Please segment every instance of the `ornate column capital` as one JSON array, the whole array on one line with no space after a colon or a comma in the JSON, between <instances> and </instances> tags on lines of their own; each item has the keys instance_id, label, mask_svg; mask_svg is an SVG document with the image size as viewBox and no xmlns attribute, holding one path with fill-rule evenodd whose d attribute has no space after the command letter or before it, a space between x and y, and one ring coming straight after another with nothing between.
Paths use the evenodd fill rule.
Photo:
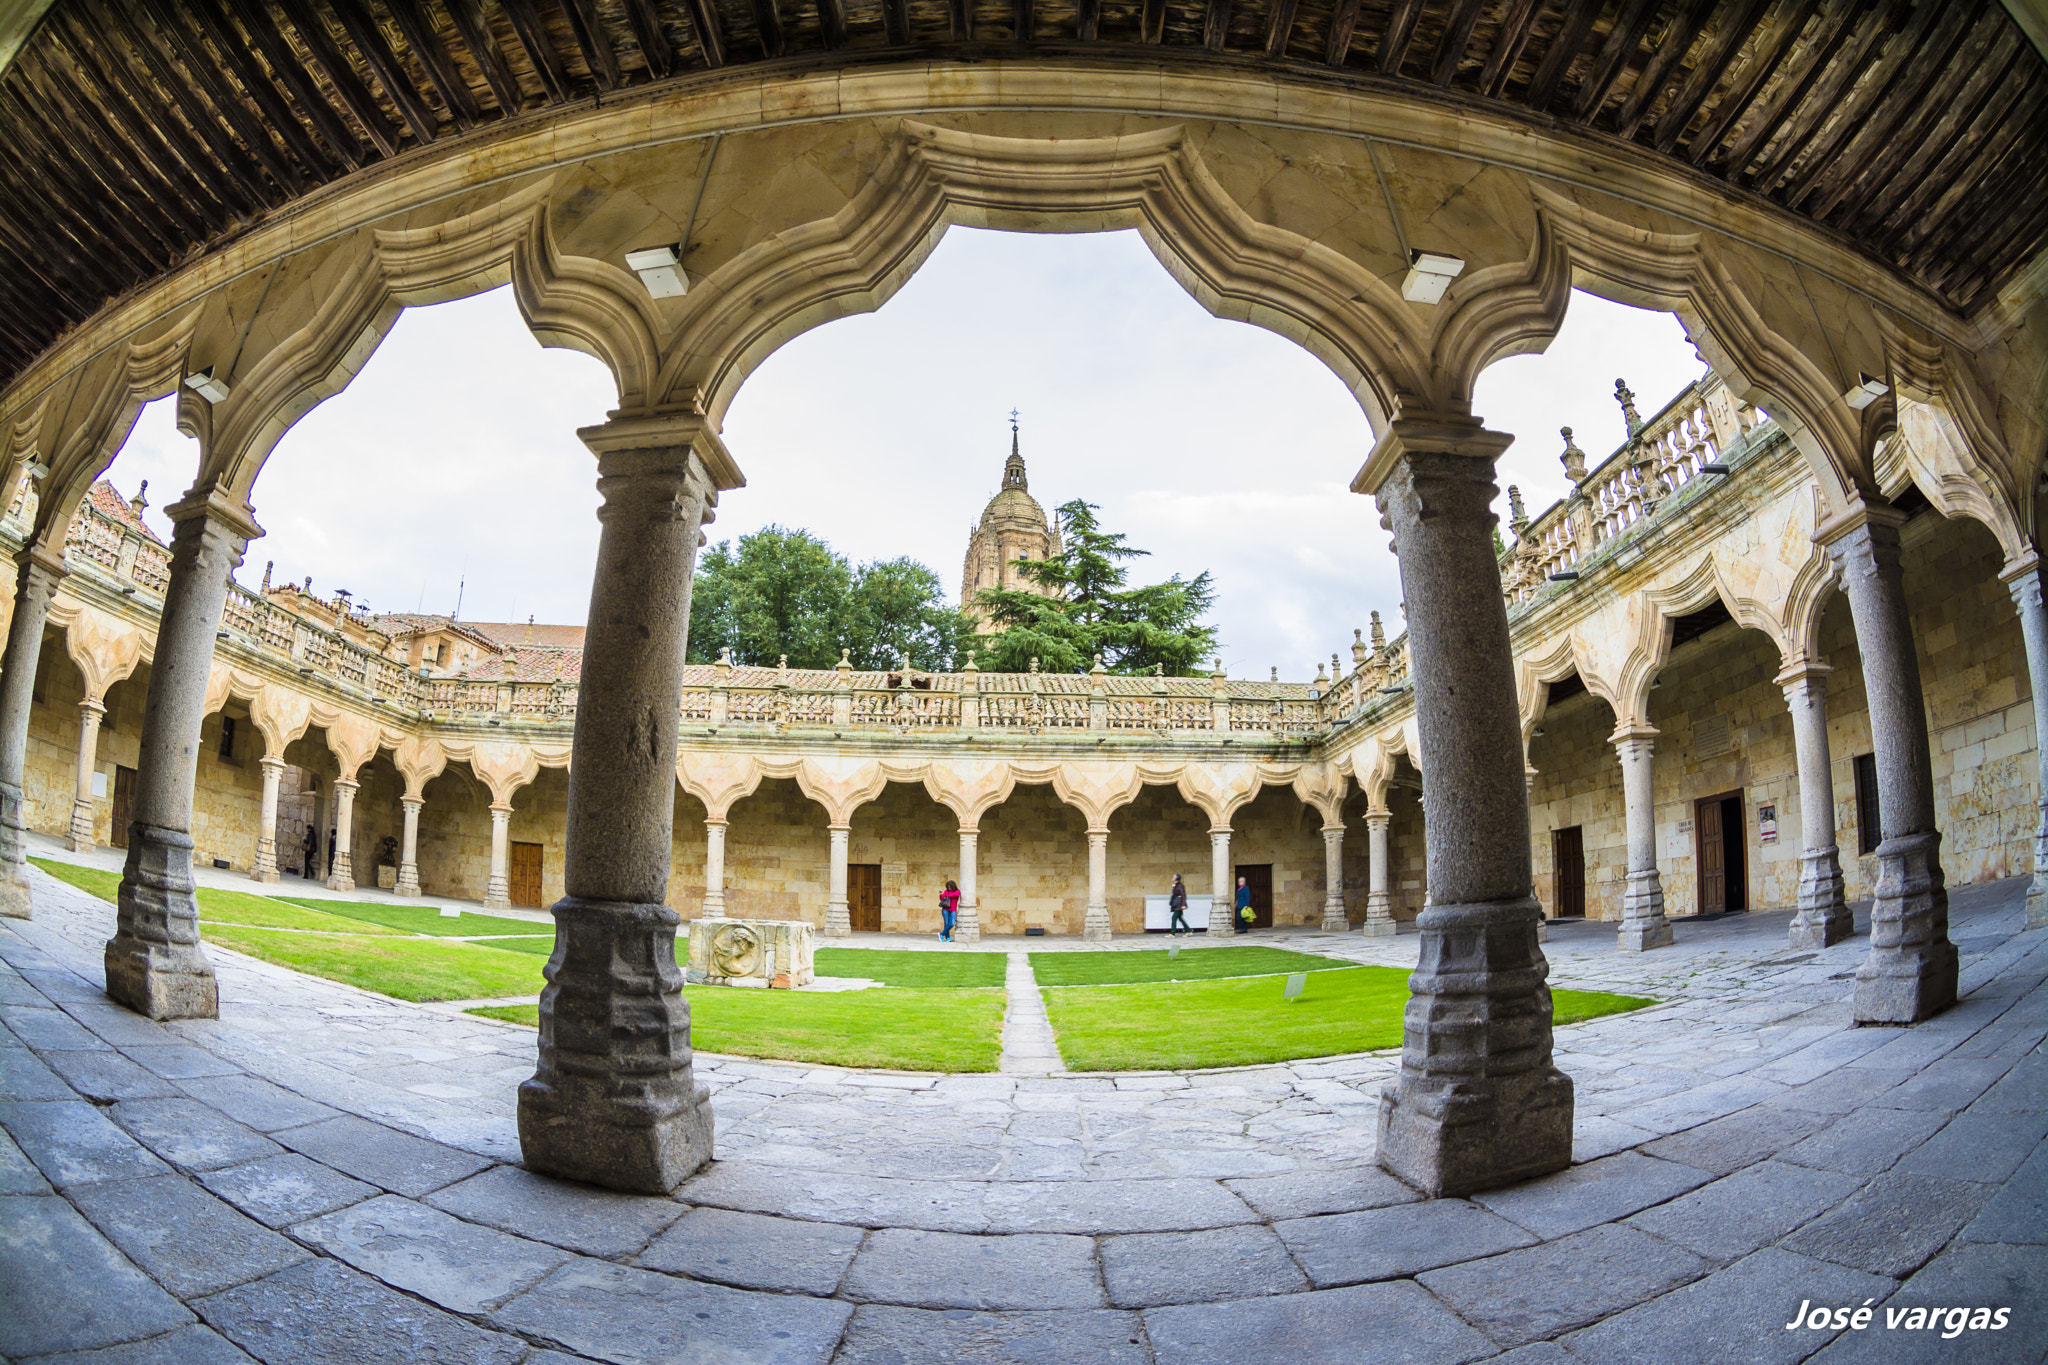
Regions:
<instances>
[{"instance_id":1,"label":"ornate column capital","mask_svg":"<svg viewBox=\"0 0 2048 1365\"><path fill-rule=\"evenodd\" d=\"M1370 454L1351 484L1352 492L1376 497L1395 466L1405 458L1430 454L1496 459L1515 441L1512 434L1487 430L1478 418L1463 415L1419 413L1395 419L1380 433Z\"/></svg>"},{"instance_id":2,"label":"ornate column capital","mask_svg":"<svg viewBox=\"0 0 2048 1365\"><path fill-rule=\"evenodd\" d=\"M631 456L666 456L666 463L686 466L693 456L706 482L711 503L719 492L744 486L746 480L719 436L704 417L687 414L659 416L621 416L614 412L606 423L578 429L578 436L599 459L601 473L606 472L606 461Z\"/></svg>"}]
</instances>

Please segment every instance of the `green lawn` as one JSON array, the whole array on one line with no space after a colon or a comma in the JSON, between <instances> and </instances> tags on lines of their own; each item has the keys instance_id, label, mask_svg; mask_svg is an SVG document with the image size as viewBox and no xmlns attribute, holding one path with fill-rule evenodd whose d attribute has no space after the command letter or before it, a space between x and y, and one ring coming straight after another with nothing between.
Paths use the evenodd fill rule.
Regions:
<instances>
[{"instance_id":1,"label":"green lawn","mask_svg":"<svg viewBox=\"0 0 2048 1365\"><path fill-rule=\"evenodd\" d=\"M220 922L251 926L361 935L396 935L402 931L327 913L261 895L201 887L197 893L202 921L209 927L204 932L211 938L211 925ZM109 903L115 903L121 874L37 858L29 861L48 873Z\"/></svg>"},{"instance_id":2,"label":"green lawn","mask_svg":"<svg viewBox=\"0 0 2048 1365\"><path fill-rule=\"evenodd\" d=\"M999 951L925 952L902 950L819 948L814 952L814 971L820 976L866 978L891 987L922 988L1000 987L1005 981L1007 955Z\"/></svg>"},{"instance_id":3,"label":"green lawn","mask_svg":"<svg viewBox=\"0 0 2048 1365\"><path fill-rule=\"evenodd\" d=\"M1034 976L1041 987L1123 984L1202 980L1270 974L1347 969L1354 964L1338 959L1270 947L1248 945L1223 947L1184 947L1176 958L1165 949L1099 952L1034 952L1030 956Z\"/></svg>"},{"instance_id":4,"label":"green lawn","mask_svg":"<svg viewBox=\"0 0 2048 1365\"><path fill-rule=\"evenodd\" d=\"M1005 995L994 989L899 989L834 992L793 992L724 987L688 987L693 1046L726 1055L810 1061L824 1064L923 1071L986 1072L997 1069ZM538 1005L475 1008L470 1013L537 1027Z\"/></svg>"},{"instance_id":5,"label":"green lawn","mask_svg":"<svg viewBox=\"0 0 2048 1365\"><path fill-rule=\"evenodd\" d=\"M438 937L471 937L481 935L553 935L551 923L465 911L457 917L444 917L435 905L410 905L281 897L289 903L315 911L388 927L416 934Z\"/></svg>"},{"instance_id":6,"label":"green lawn","mask_svg":"<svg viewBox=\"0 0 2048 1365\"><path fill-rule=\"evenodd\" d=\"M494 938L483 940L476 946L486 946L502 950L534 954L545 958L552 953L555 941L554 935L548 934L541 936L528 936L505 938Z\"/></svg>"},{"instance_id":7,"label":"green lawn","mask_svg":"<svg viewBox=\"0 0 2048 1365\"><path fill-rule=\"evenodd\" d=\"M1045 993L1049 1017L1066 1065L1077 1071L1173 1069L1246 1065L1399 1047L1411 972L1390 967L1359 967L1311 975L1301 998L1290 1004L1283 999L1284 975L1232 980L1049 989ZM1651 1005L1653 1000L1609 994L1558 990L1553 992L1556 1024L1564 1024ZM1069 955L1096 959L1134 955L1112 953Z\"/></svg>"},{"instance_id":8,"label":"green lawn","mask_svg":"<svg viewBox=\"0 0 2048 1365\"><path fill-rule=\"evenodd\" d=\"M394 935L296 933L219 923L204 928L204 939L275 964L410 1001L453 1000L540 994L544 958L527 952L507 952L482 945Z\"/></svg>"}]
</instances>

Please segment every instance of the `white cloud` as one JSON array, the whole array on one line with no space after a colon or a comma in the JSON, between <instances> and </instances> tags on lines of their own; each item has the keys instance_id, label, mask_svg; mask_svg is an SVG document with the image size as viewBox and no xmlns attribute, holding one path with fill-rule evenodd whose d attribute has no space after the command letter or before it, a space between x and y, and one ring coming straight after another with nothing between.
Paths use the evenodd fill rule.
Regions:
<instances>
[{"instance_id":1,"label":"white cloud","mask_svg":"<svg viewBox=\"0 0 2048 1365\"><path fill-rule=\"evenodd\" d=\"M794 340L764 362L738 395L723 434L750 483L723 496L712 539L738 536L770 523L810 528L856 560L913 555L955 587L969 529L999 481L1017 406L1033 494L1049 509L1075 496L1101 505L1103 523L1153 553L1133 566L1140 579L1213 571L1225 662L1235 676L1306 678L1379 609L1391 632L1400 629L1398 572L1372 502L1347 491L1373 436L1345 387L1316 360L1280 336L1208 316L1158 266L1135 233L1036 237L955 228L915 278L877 314L841 320ZM287 434L255 488L256 513L272 533L252 546L241 579L253 585L271 558L279 581L313 575L316 592L345 587L377 610L449 610L462 580L466 618L582 621L597 538L594 464L574 430L603 419L615 396L602 366L584 355L540 349L503 292L405 314L357 380ZM1475 406L1492 427L1518 436L1500 468L1536 512L1564 491L1556 427L1568 424L1596 462L1623 437L1612 380L1625 375L1648 416L1701 369L1675 320L1578 295L1550 354L1502 361L1481 378ZM147 476L159 508L191 483L197 448L174 431L167 401L147 410L113 472L123 492Z\"/></svg>"}]
</instances>

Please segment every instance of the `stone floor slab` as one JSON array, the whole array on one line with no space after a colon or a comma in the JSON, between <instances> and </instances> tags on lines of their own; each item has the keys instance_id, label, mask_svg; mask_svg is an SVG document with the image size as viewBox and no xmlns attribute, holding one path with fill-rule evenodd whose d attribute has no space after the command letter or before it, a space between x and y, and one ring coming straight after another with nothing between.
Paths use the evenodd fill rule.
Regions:
<instances>
[{"instance_id":1,"label":"stone floor slab","mask_svg":"<svg viewBox=\"0 0 2048 1365\"><path fill-rule=\"evenodd\" d=\"M1606 1224L1536 1246L1424 1273L1416 1279L1433 1294L1503 1347L1519 1346L1592 1323L1699 1277L1711 1267L1708 1261L1680 1247L1622 1225Z\"/></svg>"},{"instance_id":2,"label":"stone floor slab","mask_svg":"<svg viewBox=\"0 0 2048 1365\"><path fill-rule=\"evenodd\" d=\"M49 1051L41 1054L42 1060L74 1090L85 1098L103 1103L133 1098L174 1097L180 1094L178 1087L148 1071L120 1053L110 1049L102 1051Z\"/></svg>"},{"instance_id":3,"label":"stone floor slab","mask_svg":"<svg viewBox=\"0 0 2048 1365\"><path fill-rule=\"evenodd\" d=\"M191 1325L142 1341L91 1350L40 1356L18 1362L18 1365L255 1365L251 1357L210 1329L200 1325Z\"/></svg>"},{"instance_id":4,"label":"stone floor slab","mask_svg":"<svg viewBox=\"0 0 2048 1365\"><path fill-rule=\"evenodd\" d=\"M307 1099L260 1078L247 1075L189 1078L180 1082L179 1089L249 1127L265 1134L283 1129L300 1127L337 1116L338 1110Z\"/></svg>"},{"instance_id":5,"label":"stone floor slab","mask_svg":"<svg viewBox=\"0 0 2048 1365\"><path fill-rule=\"evenodd\" d=\"M320 1162L398 1194L415 1198L451 1184L494 1164L487 1159L352 1116L345 1116L274 1134L277 1141Z\"/></svg>"},{"instance_id":6,"label":"stone floor slab","mask_svg":"<svg viewBox=\"0 0 2048 1365\"><path fill-rule=\"evenodd\" d=\"M1326 1287L1401 1277L1460 1261L1477 1259L1533 1243L1538 1240L1521 1227L1467 1201L1446 1199L1374 1210L1279 1222L1273 1227L1318 1287Z\"/></svg>"},{"instance_id":7,"label":"stone floor slab","mask_svg":"<svg viewBox=\"0 0 2048 1365\"><path fill-rule=\"evenodd\" d=\"M1107 1303L1091 1239L1070 1235L1028 1234L978 1236L908 1229L883 1229L870 1235L844 1279L843 1294L854 1301L931 1308L1021 1310L1105 1307Z\"/></svg>"},{"instance_id":8,"label":"stone floor slab","mask_svg":"<svg viewBox=\"0 0 2048 1365\"><path fill-rule=\"evenodd\" d=\"M243 1283L308 1259L309 1252L255 1223L183 1176L167 1175L144 1179L79 1186L69 1195L85 1215L135 1263L175 1295L189 1299Z\"/></svg>"},{"instance_id":9,"label":"stone floor slab","mask_svg":"<svg viewBox=\"0 0 2048 1365\"><path fill-rule=\"evenodd\" d=\"M50 1193L52 1189L36 1167L5 1132L0 1132L0 1195L29 1195Z\"/></svg>"},{"instance_id":10,"label":"stone floor slab","mask_svg":"<svg viewBox=\"0 0 2048 1365\"><path fill-rule=\"evenodd\" d=\"M1978 1182L2001 1183L2009 1179L2048 1134L2048 1113L1967 1113L1957 1115L1938 1133L1902 1159L1896 1169L1901 1172L1963 1178Z\"/></svg>"},{"instance_id":11,"label":"stone floor slab","mask_svg":"<svg viewBox=\"0 0 2048 1365\"><path fill-rule=\"evenodd\" d=\"M379 1188L353 1179L296 1153L285 1153L278 1156L199 1175L202 1184L246 1214L269 1227L279 1228L377 1196Z\"/></svg>"},{"instance_id":12,"label":"stone floor slab","mask_svg":"<svg viewBox=\"0 0 2048 1365\"><path fill-rule=\"evenodd\" d=\"M37 1101L77 1098L76 1092L58 1076L30 1049L20 1046L0 1047L0 1101L9 1100Z\"/></svg>"},{"instance_id":13,"label":"stone floor slab","mask_svg":"<svg viewBox=\"0 0 2048 1365\"><path fill-rule=\"evenodd\" d=\"M752 1358L784 1365L822 1365L831 1357L852 1310L846 1303L791 1295L764 1294L696 1282L580 1257L497 1311L490 1320L498 1326L550 1340L581 1355L621 1365L715 1365Z\"/></svg>"},{"instance_id":14,"label":"stone floor slab","mask_svg":"<svg viewBox=\"0 0 2048 1365\"><path fill-rule=\"evenodd\" d=\"M483 1313L533 1284L571 1258L567 1252L467 1222L409 1199L387 1195L293 1226L291 1234L391 1286L415 1294L453 1312L470 1315Z\"/></svg>"},{"instance_id":15,"label":"stone floor slab","mask_svg":"<svg viewBox=\"0 0 2048 1365\"><path fill-rule=\"evenodd\" d=\"M167 1167L89 1103L74 1101L0 1103L0 1122L50 1183L61 1189L76 1185L167 1173Z\"/></svg>"},{"instance_id":16,"label":"stone floor slab","mask_svg":"<svg viewBox=\"0 0 2048 1365\"><path fill-rule=\"evenodd\" d=\"M951 1365L1151 1365L1138 1315L1108 1310L998 1313L866 1305L855 1311L834 1365L911 1365L928 1361Z\"/></svg>"},{"instance_id":17,"label":"stone floor slab","mask_svg":"<svg viewBox=\"0 0 2048 1365\"><path fill-rule=\"evenodd\" d=\"M120 1049L122 1053L154 1074L168 1080L178 1080L240 1074L240 1067L201 1048L179 1043L151 1046L127 1046Z\"/></svg>"},{"instance_id":18,"label":"stone floor slab","mask_svg":"<svg viewBox=\"0 0 2048 1365\"><path fill-rule=\"evenodd\" d=\"M1971 1105L1972 1112L2035 1113L2048 1110L2048 1056L2036 1050L2021 1059L1982 1096Z\"/></svg>"},{"instance_id":19,"label":"stone floor slab","mask_svg":"<svg viewBox=\"0 0 2048 1365\"><path fill-rule=\"evenodd\" d=\"M1828 1127L1835 1120L1833 1111L1816 1111L1759 1105L1644 1145L1644 1153L1723 1176L1776 1153Z\"/></svg>"},{"instance_id":20,"label":"stone floor slab","mask_svg":"<svg viewBox=\"0 0 2048 1365\"><path fill-rule=\"evenodd\" d=\"M284 1150L275 1143L196 1100L159 1098L122 1101L108 1111L111 1118L132 1136L165 1160L189 1170L210 1170L278 1154Z\"/></svg>"},{"instance_id":21,"label":"stone floor slab","mask_svg":"<svg viewBox=\"0 0 2048 1365\"><path fill-rule=\"evenodd\" d=\"M194 1306L207 1323L268 1365L414 1365L424 1362L458 1362L462 1365L520 1365L528 1353L527 1343L513 1336L489 1331L396 1292L330 1259L317 1259L196 1302Z\"/></svg>"},{"instance_id":22,"label":"stone floor slab","mask_svg":"<svg viewBox=\"0 0 2048 1365\"><path fill-rule=\"evenodd\" d=\"M103 1050L112 1046L60 1010L53 1008L19 1008L10 1010L7 1019L8 1029L28 1045L39 1051L62 1050Z\"/></svg>"},{"instance_id":23,"label":"stone floor slab","mask_svg":"<svg viewBox=\"0 0 2048 1365\"><path fill-rule=\"evenodd\" d=\"M1225 1186L1267 1219L1296 1218L1358 1211L1418 1201L1422 1194L1375 1166L1357 1166L1335 1171L1305 1171L1285 1175L1228 1180Z\"/></svg>"},{"instance_id":24,"label":"stone floor slab","mask_svg":"<svg viewBox=\"0 0 2048 1365\"><path fill-rule=\"evenodd\" d=\"M1856 1307L1869 1298L1881 1302L1895 1287L1894 1281L1768 1247L1722 1271L1564 1337L1560 1344L1586 1365L1641 1365L1646 1359L1719 1365L1793 1365L1826 1343L1833 1332L1788 1331L1786 1325L1805 1302Z\"/></svg>"},{"instance_id":25,"label":"stone floor slab","mask_svg":"<svg viewBox=\"0 0 2048 1365\"><path fill-rule=\"evenodd\" d=\"M511 1166L497 1166L427 1197L426 1203L469 1221L584 1254L608 1258L631 1255L686 1212L683 1206L670 1199L616 1193L553 1179Z\"/></svg>"},{"instance_id":26,"label":"stone floor slab","mask_svg":"<svg viewBox=\"0 0 2048 1365\"><path fill-rule=\"evenodd\" d=\"M1104 1239L1100 1249L1104 1279L1111 1303L1119 1307L1140 1308L1299 1292L1310 1285L1284 1244L1269 1227L1250 1226L1191 1233L1135 1234Z\"/></svg>"},{"instance_id":27,"label":"stone floor slab","mask_svg":"<svg viewBox=\"0 0 2048 1365\"><path fill-rule=\"evenodd\" d=\"M1961 1057L1950 1054L1870 1100L1878 1107L1935 1110L1954 1112L1969 1106L2012 1068L2016 1059L2000 1057Z\"/></svg>"},{"instance_id":28,"label":"stone floor slab","mask_svg":"<svg viewBox=\"0 0 2048 1365\"><path fill-rule=\"evenodd\" d=\"M1775 1242L1798 1227L1836 1207L1863 1186L1858 1178L1835 1172L1767 1161L1751 1165L1668 1203L1634 1214L1626 1223L1717 1260L1733 1261Z\"/></svg>"},{"instance_id":29,"label":"stone floor slab","mask_svg":"<svg viewBox=\"0 0 2048 1365\"><path fill-rule=\"evenodd\" d=\"M1620 1218L1683 1194L1711 1180L1709 1173L1688 1165L1631 1152L1570 1168L1554 1175L1506 1189L1475 1194L1473 1201L1543 1237L1557 1237Z\"/></svg>"},{"instance_id":30,"label":"stone floor slab","mask_svg":"<svg viewBox=\"0 0 2048 1365\"><path fill-rule=\"evenodd\" d=\"M1456 1365L1495 1355L1498 1347L1412 1282L1395 1282L1217 1304L1166 1307L1149 1310L1143 1315L1157 1365L1242 1365L1255 1361L1283 1362L1287 1365L1360 1365L1362 1343L1370 1343L1372 1365Z\"/></svg>"},{"instance_id":31,"label":"stone floor slab","mask_svg":"<svg viewBox=\"0 0 2048 1365\"><path fill-rule=\"evenodd\" d=\"M1947 1114L1913 1110L1866 1108L1847 1115L1832 1125L1779 1153L1777 1160L1871 1177L1889 1169L1909 1152L1940 1130L1950 1120Z\"/></svg>"},{"instance_id":32,"label":"stone floor slab","mask_svg":"<svg viewBox=\"0 0 2048 1365\"><path fill-rule=\"evenodd\" d=\"M2048 1144L2041 1145L1991 1199L1980 1214L1962 1232L1961 1239L1967 1242L2048 1245Z\"/></svg>"},{"instance_id":33,"label":"stone floor slab","mask_svg":"<svg viewBox=\"0 0 2048 1365\"><path fill-rule=\"evenodd\" d=\"M712 1208L693 1209L638 1256L635 1263L647 1269L688 1274L695 1278L746 1288L824 1295L834 1294L867 1234L865 1229L836 1224L800 1221Z\"/></svg>"},{"instance_id":34,"label":"stone floor slab","mask_svg":"<svg viewBox=\"0 0 2048 1365\"><path fill-rule=\"evenodd\" d=\"M988 1231L1003 1233L1073 1233L1094 1235L1202 1229L1260 1221L1237 1196L1211 1180L1170 1178L1145 1180L1093 1180L992 1182L984 1189L982 1202Z\"/></svg>"},{"instance_id":35,"label":"stone floor slab","mask_svg":"<svg viewBox=\"0 0 2048 1365\"><path fill-rule=\"evenodd\" d=\"M1934 1256L1959 1230L1977 1216L1994 1192L1993 1186L1894 1171L1872 1181L1834 1212L1799 1230L1781 1244L1788 1250L1858 1269L1897 1278L1911 1272Z\"/></svg>"},{"instance_id":36,"label":"stone floor slab","mask_svg":"<svg viewBox=\"0 0 2048 1365\"><path fill-rule=\"evenodd\" d=\"M0 1197L0 1357L12 1359L97 1348L156 1335L194 1321L190 1312L125 1258L64 1199L47 1195Z\"/></svg>"}]
</instances>

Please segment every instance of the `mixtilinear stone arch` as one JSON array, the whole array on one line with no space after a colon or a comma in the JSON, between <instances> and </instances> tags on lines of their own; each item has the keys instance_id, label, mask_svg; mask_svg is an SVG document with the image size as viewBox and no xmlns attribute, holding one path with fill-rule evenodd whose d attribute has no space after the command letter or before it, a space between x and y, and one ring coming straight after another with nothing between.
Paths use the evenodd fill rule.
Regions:
<instances>
[{"instance_id":1,"label":"mixtilinear stone arch","mask_svg":"<svg viewBox=\"0 0 2048 1365\"><path fill-rule=\"evenodd\" d=\"M37 354L9 383L0 417L15 464L48 463L53 489L80 490L131 405L205 370L219 401L181 396L181 418L203 449L200 478L170 513L178 528L151 682L114 994L155 1016L211 1011L211 992L179 954L196 943L189 876L191 784L174 759L205 717L206 658L231 571L257 527L249 499L264 458L293 421L348 382L401 309L510 282L538 338L598 355L615 376L620 408L582 436L598 456L604 520L569 790L570 843L536 1077L522 1088L522 1141L535 1168L634 1187L669 1187L710 1154L708 1102L694 1090L663 895L673 815L679 665L696 544L719 493L741 483L718 423L749 368L802 329L885 300L953 222L1051 231L1136 226L1168 269L1209 309L1293 336L1348 383L1377 437L1353 488L1377 496L1401 557L1417 722L1406 751L1430 774L1430 898L1403 1074L1383 1110L1380 1160L1429 1190L1464 1190L1557 1168L1569 1158L1571 1083L1553 1067L1526 840L1526 761L1490 528L1493 459L1508 443L1469 411L1473 382L1492 359L1541 347L1557 329L1573 283L1627 303L1675 310L1737 396L1768 405L1807 456L1829 514L1815 534L1842 566L1873 689L1892 894L1880 895L1878 947L1858 984L1858 1017L1910 1023L1955 998L1918 678L1899 580L1896 512L1878 494L1867 375L1890 376L1887 326L1921 346L1916 393L1951 414L1965 463L2036 448L2040 338L2015 325L2034 295L1995 297L1970 318L1916 277L1760 198L1714 187L1666 158L1726 67L1704 70L1648 148L1568 134L1486 103L1415 99L1398 85L1332 85L1281 66L1189 65L1163 52L1143 80L1111 61L1029 51L980 62L863 63L677 82L459 138L334 179L294 206L151 280ZM19 727L56 566L29 553L0 669L0 823L18 831ZM1064 764L1051 779L1097 833L1142 778L1108 762L1099 773ZM656 301L622 267L626 250L677 243L687 294ZM1455 261L1435 303L1409 279L1417 251ZM75 424L65 386L98 395ZM1867 190L1826 179L1829 208ZM491 779L496 808L521 779L509 770ZM1554 94L1568 48L1536 82ZM1698 148L1703 157L1733 128L1730 114ZM57 541L59 497L38 540Z\"/></svg>"}]
</instances>

